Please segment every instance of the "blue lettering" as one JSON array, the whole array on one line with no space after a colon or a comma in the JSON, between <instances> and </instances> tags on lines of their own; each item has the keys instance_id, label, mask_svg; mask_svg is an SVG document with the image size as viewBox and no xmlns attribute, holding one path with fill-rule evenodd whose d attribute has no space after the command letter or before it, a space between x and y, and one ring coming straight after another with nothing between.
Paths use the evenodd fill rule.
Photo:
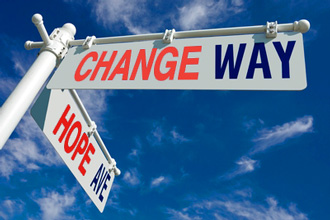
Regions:
<instances>
[{"instance_id":1,"label":"blue lettering","mask_svg":"<svg viewBox=\"0 0 330 220\"><path fill-rule=\"evenodd\" d=\"M289 41L287 45L287 47L285 53L282 47L281 42L273 42L275 48L282 63L282 78L290 78L290 74L289 61L291 57L294 46L295 45L295 41Z\"/></svg>"},{"instance_id":2,"label":"blue lettering","mask_svg":"<svg viewBox=\"0 0 330 220\"><path fill-rule=\"evenodd\" d=\"M229 44L227 48L225 56L223 62L223 64L221 64L222 54L222 45L216 45L216 71L215 78L218 79L223 79L223 78L227 65L229 66L229 78L232 79L237 79L241 64L243 56L245 51L246 43L242 43L239 47L238 54L236 60L236 64L234 64L233 45L234 44Z\"/></svg>"},{"instance_id":3,"label":"blue lettering","mask_svg":"<svg viewBox=\"0 0 330 220\"><path fill-rule=\"evenodd\" d=\"M102 163L96 174L93 180L90 185L91 188L95 183L94 187L93 191L94 191L96 195L98 194L100 189L101 189L99 196L99 200L102 202L104 198L102 194L103 190L106 190L108 186L107 185L107 180L108 182L111 178L110 174L107 172L105 167L104 167ZM101 187L102 185L102 189ZM95 191L96 189L96 193Z\"/></svg>"},{"instance_id":4,"label":"blue lettering","mask_svg":"<svg viewBox=\"0 0 330 220\"><path fill-rule=\"evenodd\" d=\"M252 54L248 70L246 78L249 79L253 79L254 73L256 68L262 68L263 72L264 78L271 78L270 70L267 56L264 43L255 43L252 53ZM260 54L261 63L257 63L258 54Z\"/></svg>"},{"instance_id":5,"label":"blue lettering","mask_svg":"<svg viewBox=\"0 0 330 220\"><path fill-rule=\"evenodd\" d=\"M110 174L107 172L106 180L105 180L99 196L100 201L102 202L104 198L102 194L103 190L106 190L108 186L107 185L107 180L108 182L111 178Z\"/></svg>"},{"instance_id":6,"label":"blue lettering","mask_svg":"<svg viewBox=\"0 0 330 220\"><path fill-rule=\"evenodd\" d=\"M96 174L93 180L90 185L91 188L93 184L95 184L94 187L93 191L95 191L97 185L99 181L100 176L102 168L103 168L103 164L102 163Z\"/></svg>"},{"instance_id":7,"label":"blue lettering","mask_svg":"<svg viewBox=\"0 0 330 220\"><path fill-rule=\"evenodd\" d=\"M107 172L107 170L105 173L105 166L102 170L101 178L99 182L97 187L96 194L98 194L98 192L101 186L105 179Z\"/></svg>"}]
</instances>

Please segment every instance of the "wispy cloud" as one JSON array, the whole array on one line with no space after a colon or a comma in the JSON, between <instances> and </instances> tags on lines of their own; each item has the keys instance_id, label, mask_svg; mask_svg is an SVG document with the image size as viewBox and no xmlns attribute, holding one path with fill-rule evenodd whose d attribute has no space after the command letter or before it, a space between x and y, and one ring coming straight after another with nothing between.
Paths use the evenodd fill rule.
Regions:
<instances>
[{"instance_id":1,"label":"wispy cloud","mask_svg":"<svg viewBox=\"0 0 330 220\"><path fill-rule=\"evenodd\" d=\"M111 209L115 210L120 213L127 213L131 216L135 216L138 212L139 211L135 208L130 207L128 209L126 204L123 202L121 204L122 199L119 198L119 196L122 190L122 187L115 181L113 185L112 184L111 192L109 196L109 198L107 202L106 207Z\"/></svg>"},{"instance_id":2,"label":"wispy cloud","mask_svg":"<svg viewBox=\"0 0 330 220\"><path fill-rule=\"evenodd\" d=\"M313 132L313 116L305 116L294 121L289 122L282 125L278 125L271 128L265 128L257 132L257 137L253 139L254 146L251 148L247 154L242 156L236 163L236 167L234 169L219 177L220 180L229 180L237 176L252 172L260 166L260 162L251 158L253 156L259 153L261 153L276 145L281 144L287 140L292 138L297 137L303 134ZM254 120L250 120L248 123L244 123L243 126L249 128L249 129L257 123L264 124L262 120L258 119L258 121Z\"/></svg>"},{"instance_id":3,"label":"wispy cloud","mask_svg":"<svg viewBox=\"0 0 330 220\"><path fill-rule=\"evenodd\" d=\"M33 62L37 57L31 56L31 54L27 56L26 55L26 51L22 51L15 50L11 51L12 57L12 61L14 65L14 69L19 76L24 76Z\"/></svg>"},{"instance_id":4,"label":"wispy cloud","mask_svg":"<svg viewBox=\"0 0 330 220\"><path fill-rule=\"evenodd\" d=\"M104 121L104 117L103 117L105 113L110 111L111 109L107 101L108 98L117 94L114 90L78 90L77 92L83 104L92 120L96 122L98 131L106 132L104 131L106 131L104 127L105 127L106 122Z\"/></svg>"},{"instance_id":5,"label":"wispy cloud","mask_svg":"<svg viewBox=\"0 0 330 220\"><path fill-rule=\"evenodd\" d=\"M152 146L158 146L162 144L165 138L165 135L162 126L157 123L154 123L153 128L150 133L147 137L147 139Z\"/></svg>"},{"instance_id":6,"label":"wispy cloud","mask_svg":"<svg viewBox=\"0 0 330 220\"><path fill-rule=\"evenodd\" d=\"M218 22L223 22L229 18L229 17L239 13L245 10L245 6L243 0L217 0L219 1L213 0L196 0L192 1L187 1L189 2L178 9L178 15L173 19L172 23L178 23L181 28L186 30L193 29L205 28L209 26Z\"/></svg>"},{"instance_id":7,"label":"wispy cloud","mask_svg":"<svg viewBox=\"0 0 330 220\"><path fill-rule=\"evenodd\" d=\"M243 123L243 126L246 131L248 131L258 126L264 125L264 121L260 119L250 119L252 120L248 120Z\"/></svg>"},{"instance_id":8,"label":"wispy cloud","mask_svg":"<svg viewBox=\"0 0 330 220\"><path fill-rule=\"evenodd\" d=\"M291 138L299 136L303 134L313 132L313 116L305 116L294 121L286 123L282 125L275 126L269 129L263 129L258 132L258 136L253 141L256 145L250 150L250 155L253 155L257 153L262 152L268 149L273 146L280 144Z\"/></svg>"},{"instance_id":9,"label":"wispy cloud","mask_svg":"<svg viewBox=\"0 0 330 220\"><path fill-rule=\"evenodd\" d=\"M183 135L178 132L176 127L174 127L170 130L171 129L166 128L164 120L160 122L156 122L153 124L153 128L150 133L147 137L148 142L153 146L157 146L161 145L165 143L178 144L180 144L191 141Z\"/></svg>"},{"instance_id":10,"label":"wispy cloud","mask_svg":"<svg viewBox=\"0 0 330 220\"><path fill-rule=\"evenodd\" d=\"M236 160L236 165L237 165L233 170L220 177L220 179L225 180L231 179L237 176L252 172L259 166L259 162L256 160L254 160L246 156L242 156L237 162Z\"/></svg>"},{"instance_id":11,"label":"wispy cloud","mask_svg":"<svg viewBox=\"0 0 330 220\"><path fill-rule=\"evenodd\" d=\"M43 219L51 220L56 219L74 219L74 217L67 214L67 210L69 210L74 204L76 199L75 198L75 190L65 192L62 194L59 193L55 190L51 190L43 189L42 188L40 197L35 199L35 201L40 207L42 220ZM34 195L34 197L38 196Z\"/></svg>"},{"instance_id":12,"label":"wispy cloud","mask_svg":"<svg viewBox=\"0 0 330 220\"><path fill-rule=\"evenodd\" d=\"M7 98L14 89L18 83L18 82L11 78L2 76L0 79L0 92L2 95L2 96ZM0 75L4 75L1 73L0 71Z\"/></svg>"},{"instance_id":13,"label":"wispy cloud","mask_svg":"<svg viewBox=\"0 0 330 220\"><path fill-rule=\"evenodd\" d=\"M149 25L152 20L147 17L150 16L150 11L147 10L146 1L144 0L110 0L106 1L98 0L92 2L94 9L94 13L99 23L103 24L103 26L109 28L109 29L118 28L118 24L122 25L128 29L131 33L136 34L148 33L149 31L148 26L142 24L148 23Z\"/></svg>"},{"instance_id":14,"label":"wispy cloud","mask_svg":"<svg viewBox=\"0 0 330 220\"><path fill-rule=\"evenodd\" d=\"M140 156L142 153L142 145L141 141L139 137L137 137L133 140L135 141L135 146L131 151L128 156L128 160L129 158L130 160L135 162L138 163L140 162Z\"/></svg>"},{"instance_id":15,"label":"wispy cloud","mask_svg":"<svg viewBox=\"0 0 330 220\"><path fill-rule=\"evenodd\" d=\"M164 7L164 4L158 2L145 0L109 0L107 1L98 0L89 2L93 8L93 14L96 16L98 23L111 30L119 30L125 27L130 32L134 34L140 34L154 32L160 28L165 29L164 25L165 21L170 20L174 28L189 29L205 28L218 22L224 22L232 16L246 10L245 9L246 7L243 0L200 0L177 2L174 4L168 3L166 13L161 14L161 7ZM65 2L73 2L67 0ZM154 19L156 15L158 19ZM154 13L157 11L157 15Z\"/></svg>"},{"instance_id":16,"label":"wispy cloud","mask_svg":"<svg viewBox=\"0 0 330 220\"><path fill-rule=\"evenodd\" d=\"M6 199L2 201L0 201L0 208L1 206L0 215L0 219L4 219L5 220L10 219L14 219L15 215L17 217L23 212L25 207L25 203L23 201L19 200L14 200Z\"/></svg>"},{"instance_id":17,"label":"wispy cloud","mask_svg":"<svg viewBox=\"0 0 330 220\"><path fill-rule=\"evenodd\" d=\"M125 182L129 185L134 187L135 186L139 185L141 182L140 180L141 176L140 178L140 174L137 169L138 168L132 168L125 172L123 178L124 182Z\"/></svg>"},{"instance_id":18,"label":"wispy cloud","mask_svg":"<svg viewBox=\"0 0 330 220\"><path fill-rule=\"evenodd\" d=\"M193 218L183 211L179 211L174 209L169 208L165 211L167 212L165 213L169 215L169 219L174 220L186 220L201 219L201 218L197 217L199 218Z\"/></svg>"},{"instance_id":19,"label":"wispy cloud","mask_svg":"<svg viewBox=\"0 0 330 220\"><path fill-rule=\"evenodd\" d=\"M172 178L169 176L165 176L161 175L161 176L152 179L150 184L150 188L153 188L164 187L168 185L172 182Z\"/></svg>"},{"instance_id":20,"label":"wispy cloud","mask_svg":"<svg viewBox=\"0 0 330 220\"><path fill-rule=\"evenodd\" d=\"M30 116L26 115L23 118L16 129L16 131L19 136L18 138L9 139L4 147L0 152L0 175L9 178L14 172L18 172L31 171L40 169L40 165L52 166L56 166L64 164L56 152L50 145L48 141ZM41 149L40 145L44 145Z\"/></svg>"},{"instance_id":21,"label":"wispy cloud","mask_svg":"<svg viewBox=\"0 0 330 220\"><path fill-rule=\"evenodd\" d=\"M175 127L170 131L171 137L171 139L174 144L186 142L191 141L185 137L181 134L177 132Z\"/></svg>"},{"instance_id":22,"label":"wispy cloud","mask_svg":"<svg viewBox=\"0 0 330 220\"><path fill-rule=\"evenodd\" d=\"M172 219L184 220L199 219L240 219L255 220L276 219L299 220L306 220L308 219L307 215L298 210L295 204L291 204L287 207L280 206L278 201L272 197L266 197L266 203L256 203L246 199L246 198L227 198L211 199L207 199L202 201L199 199L195 199L189 206L179 210L169 208L165 209L165 213Z\"/></svg>"}]
</instances>

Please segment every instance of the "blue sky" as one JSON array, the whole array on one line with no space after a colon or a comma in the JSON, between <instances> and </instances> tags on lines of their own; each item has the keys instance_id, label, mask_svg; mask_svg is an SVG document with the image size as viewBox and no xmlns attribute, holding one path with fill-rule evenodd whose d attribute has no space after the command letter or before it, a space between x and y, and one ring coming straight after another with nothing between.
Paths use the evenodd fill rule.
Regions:
<instances>
[{"instance_id":1,"label":"blue sky","mask_svg":"<svg viewBox=\"0 0 330 220\"><path fill-rule=\"evenodd\" d=\"M116 178L105 209L101 215L28 113L24 117L0 153L0 219L222 219L330 219L329 206L330 200L329 123L330 119L328 51L330 1L284 0L263 1L259 0L194 0L190 1L108 0L85 1L81 0L27 1L14 0L3 2L0 11L1 28L0 37L2 48L0 55L0 105L4 102L36 57L38 50L25 51L24 44L27 40L39 41L40 37L30 18L35 13L42 13L48 33L68 22L73 23L77 29L76 39L83 39L87 36L94 35L100 37L162 32L166 29L185 30L257 25L276 20L280 23L289 23L302 19L309 19L312 28L304 35L305 55L308 87L302 91L170 91L116 90L87 90L78 92L91 117L98 124L98 130L110 153L116 160L122 174Z\"/></svg>"}]
</instances>

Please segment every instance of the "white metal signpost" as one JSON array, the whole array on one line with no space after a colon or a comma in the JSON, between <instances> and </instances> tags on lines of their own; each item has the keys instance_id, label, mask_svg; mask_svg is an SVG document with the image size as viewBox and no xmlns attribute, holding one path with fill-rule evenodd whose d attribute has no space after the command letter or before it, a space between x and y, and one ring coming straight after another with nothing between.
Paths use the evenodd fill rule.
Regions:
<instances>
[{"instance_id":1,"label":"white metal signpost","mask_svg":"<svg viewBox=\"0 0 330 220\"><path fill-rule=\"evenodd\" d=\"M31 114L52 145L76 178L91 199L100 211L103 212L115 175L115 166L110 165L100 146L103 142L99 143L94 136L95 131L89 126L79 105L76 101L76 97L74 91L62 90L50 90L44 89L31 110Z\"/></svg>"},{"instance_id":2,"label":"white metal signpost","mask_svg":"<svg viewBox=\"0 0 330 220\"><path fill-rule=\"evenodd\" d=\"M0 109L0 149L1 149L56 66L61 63L47 87L51 89L44 89L31 110L32 116L98 209L102 212L106 203L115 175L119 175L120 171L116 166L115 160L111 157L97 131L95 124L90 118L74 89L173 89L258 90L302 90L307 86L302 34L309 30L310 24L306 19L287 24L277 24L277 22L269 22L265 25L245 27L189 31L175 32L175 30L167 30L163 33L103 38L88 37L84 40L74 40L75 26L69 23L55 29L49 37L40 14L35 14L32 18L44 42L35 42L27 41L25 45L26 49L41 48L39 55L24 77Z\"/></svg>"},{"instance_id":3,"label":"white metal signpost","mask_svg":"<svg viewBox=\"0 0 330 220\"><path fill-rule=\"evenodd\" d=\"M176 39L171 43L165 43L161 40L126 43L117 43L101 45L96 45L87 50L80 46L70 48L65 58L47 86L51 89L67 88L84 89L176 89L229 90L301 90L307 87L302 33L289 32L291 33L279 33L276 38L266 38L266 34L255 34L232 36L223 36L181 39Z\"/></svg>"}]
</instances>

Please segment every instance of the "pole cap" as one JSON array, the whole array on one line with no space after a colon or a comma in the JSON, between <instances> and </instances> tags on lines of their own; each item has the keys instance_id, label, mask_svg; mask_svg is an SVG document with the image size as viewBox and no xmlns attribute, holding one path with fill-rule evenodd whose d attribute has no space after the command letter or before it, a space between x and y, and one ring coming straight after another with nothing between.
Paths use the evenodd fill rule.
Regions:
<instances>
[{"instance_id":1,"label":"pole cap","mask_svg":"<svg viewBox=\"0 0 330 220\"><path fill-rule=\"evenodd\" d=\"M68 32L72 37L75 36L76 32L76 28L73 24L69 23L67 23L63 25L62 28L64 30Z\"/></svg>"},{"instance_id":2,"label":"pole cap","mask_svg":"<svg viewBox=\"0 0 330 220\"><path fill-rule=\"evenodd\" d=\"M42 15L41 15L37 13L32 16L32 21L36 26L40 24L41 23L43 23L43 19Z\"/></svg>"},{"instance_id":3,"label":"pole cap","mask_svg":"<svg viewBox=\"0 0 330 220\"><path fill-rule=\"evenodd\" d=\"M306 33L310 28L310 22L308 20L304 19L300 20L296 26L296 28L295 29L300 32L302 33Z\"/></svg>"}]
</instances>

